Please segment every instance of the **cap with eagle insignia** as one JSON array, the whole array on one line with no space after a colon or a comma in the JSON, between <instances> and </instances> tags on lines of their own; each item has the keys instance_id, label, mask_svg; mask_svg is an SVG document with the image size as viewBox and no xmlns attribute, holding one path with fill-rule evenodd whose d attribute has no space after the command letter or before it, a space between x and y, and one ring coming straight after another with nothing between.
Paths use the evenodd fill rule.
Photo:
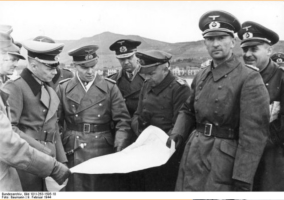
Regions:
<instances>
[{"instance_id":1,"label":"cap with eagle insignia","mask_svg":"<svg viewBox=\"0 0 284 200\"><path fill-rule=\"evenodd\" d=\"M128 39L122 39L113 43L109 48L111 51L115 51L116 53L116 57L119 58L126 58L132 56L137 50L137 48L141 43L142 42Z\"/></svg>"},{"instance_id":2,"label":"cap with eagle insignia","mask_svg":"<svg viewBox=\"0 0 284 200\"><path fill-rule=\"evenodd\" d=\"M246 66L256 71L258 71L260 70L256 67L255 66L246 64Z\"/></svg>"},{"instance_id":3,"label":"cap with eagle insignia","mask_svg":"<svg viewBox=\"0 0 284 200\"><path fill-rule=\"evenodd\" d=\"M278 34L271 30L255 22L249 21L242 23L242 27L238 33L238 37L242 40L241 43L241 47L254 46L264 43L264 42L270 45L274 45L275 44L279 41L279 37Z\"/></svg>"},{"instance_id":4,"label":"cap with eagle insignia","mask_svg":"<svg viewBox=\"0 0 284 200\"><path fill-rule=\"evenodd\" d=\"M24 41L22 44L25 49L27 49L29 58L30 57L33 58L42 63L51 64L59 64L59 62L58 58L64 46L64 44L62 43L56 43L51 39L54 42L47 42L36 39L39 37L37 37L33 40ZM54 68L58 66L56 65L49 65ZM38 36L41 37L46 37L44 36Z\"/></svg>"},{"instance_id":5,"label":"cap with eagle insignia","mask_svg":"<svg viewBox=\"0 0 284 200\"><path fill-rule=\"evenodd\" d=\"M278 52L279 53L274 53L271 57L272 61L276 62L277 63L284 63L284 53Z\"/></svg>"},{"instance_id":6,"label":"cap with eagle insignia","mask_svg":"<svg viewBox=\"0 0 284 200\"><path fill-rule=\"evenodd\" d=\"M172 55L168 53L162 51L156 50L148 50L150 51L140 52L136 52L136 57L139 58L140 64L141 66L140 73L145 74L147 74L151 72L157 68L158 66L168 62L172 57Z\"/></svg>"},{"instance_id":7,"label":"cap with eagle insignia","mask_svg":"<svg viewBox=\"0 0 284 200\"><path fill-rule=\"evenodd\" d=\"M98 59L96 52L99 48L99 46L95 45L86 45L88 46L83 46L69 51L68 54L73 57L73 62L74 64L83 65L87 67L93 66L97 63Z\"/></svg>"},{"instance_id":8,"label":"cap with eagle insignia","mask_svg":"<svg viewBox=\"0 0 284 200\"><path fill-rule=\"evenodd\" d=\"M240 23L236 17L231 14L227 12L218 10L213 10L215 11L209 11L202 15L199 21L199 29L204 32L202 34L204 38L207 37L221 36L226 35L230 35L234 37L234 33L238 32L241 26Z\"/></svg>"}]
</instances>

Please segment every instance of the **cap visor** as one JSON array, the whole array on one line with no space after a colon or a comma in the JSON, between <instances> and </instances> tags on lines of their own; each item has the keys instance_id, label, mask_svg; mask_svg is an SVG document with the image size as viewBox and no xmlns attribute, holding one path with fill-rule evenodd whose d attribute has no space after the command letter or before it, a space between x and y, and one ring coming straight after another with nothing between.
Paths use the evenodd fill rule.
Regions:
<instances>
[{"instance_id":1,"label":"cap visor","mask_svg":"<svg viewBox=\"0 0 284 200\"><path fill-rule=\"evenodd\" d=\"M9 54L17 56L19 59L26 60L25 57L20 54L16 52L8 52Z\"/></svg>"},{"instance_id":2,"label":"cap visor","mask_svg":"<svg viewBox=\"0 0 284 200\"><path fill-rule=\"evenodd\" d=\"M203 35L204 38L208 37L223 36L232 36L232 33L225 32L221 31L210 31L212 32L208 32Z\"/></svg>"},{"instance_id":3,"label":"cap visor","mask_svg":"<svg viewBox=\"0 0 284 200\"><path fill-rule=\"evenodd\" d=\"M121 58L126 58L131 56L135 54L135 52L132 52L130 53L118 55L116 56L118 59Z\"/></svg>"},{"instance_id":4,"label":"cap visor","mask_svg":"<svg viewBox=\"0 0 284 200\"><path fill-rule=\"evenodd\" d=\"M255 41L248 41L241 43L241 48L251 46L255 46L265 43L263 41L259 41L253 40Z\"/></svg>"},{"instance_id":5,"label":"cap visor","mask_svg":"<svg viewBox=\"0 0 284 200\"><path fill-rule=\"evenodd\" d=\"M148 74L155 70L158 66L146 67L141 66L140 73L144 74Z\"/></svg>"}]
</instances>

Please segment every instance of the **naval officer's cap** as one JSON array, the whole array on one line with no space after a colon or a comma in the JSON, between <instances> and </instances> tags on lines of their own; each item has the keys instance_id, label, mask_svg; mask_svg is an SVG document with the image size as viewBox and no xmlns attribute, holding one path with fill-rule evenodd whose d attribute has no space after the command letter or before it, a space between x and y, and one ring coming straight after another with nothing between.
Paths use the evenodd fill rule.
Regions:
<instances>
[{"instance_id":1,"label":"naval officer's cap","mask_svg":"<svg viewBox=\"0 0 284 200\"><path fill-rule=\"evenodd\" d=\"M96 52L99 48L99 46L95 45L87 45L69 51L68 54L73 57L73 63L84 67L92 67L97 64L98 58Z\"/></svg>"},{"instance_id":2,"label":"naval officer's cap","mask_svg":"<svg viewBox=\"0 0 284 200\"><path fill-rule=\"evenodd\" d=\"M280 52L276 53L275 53L272 55L271 56L272 61L276 62L277 63L284 63L284 53Z\"/></svg>"},{"instance_id":3,"label":"naval officer's cap","mask_svg":"<svg viewBox=\"0 0 284 200\"><path fill-rule=\"evenodd\" d=\"M27 49L28 55L29 57L34 59L38 61L39 62L46 64L50 67L52 68L56 68L59 64L59 62L58 58L64 46L64 44L62 43L55 43L45 42L38 40L36 38L33 40L24 41L22 44L25 49Z\"/></svg>"},{"instance_id":4,"label":"naval officer's cap","mask_svg":"<svg viewBox=\"0 0 284 200\"><path fill-rule=\"evenodd\" d=\"M202 34L204 38L209 37L219 36L230 35L234 38L234 33L237 33L239 30L241 25L237 18L233 15L227 12L218 10L213 10L215 11L209 11L202 15L199 21L199 27L202 32Z\"/></svg>"},{"instance_id":5,"label":"naval officer's cap","mask_svg":"<svg viewBox=\"0 0 284 200\"><path fill-rule=\"evenodd\" d=\"M9 25L0 25L0 50L1 52L10 54L15 56L21 59L25 60L24 55L23 57L20 53L20 47L15 44L13 39L10 34L11 34L13 30L11 26Z\"/></svg>"},{"instance_id":6,"label":"naval officer's cap","mask_svg":"<svg viewBox=\"0 0 284 200\"><path fill-rule=\"evenodd\" d=\"M141 43L142 42L128 39L122 39L113 43L109 48L111 51L115 51L117 59L118 58L126 58L131 56L134 55L137 50L137 48Z\"/></svg>"},{"instance_id":7,"label":"naval officer's cap","mask_svg":"<svg viewBox=\"0 0 284 200\"><path fill-rule=\"evenodd\" d=\"M275 44L279 41L279 37L278 34L271 30L255 22L249 21L243 23L241 28L239 32L238 33L238 37L242 40L241 43L241 47L254 46L264 43L266 43L270 45L274 45Z\"/></svg>"},{"instance_id":8,"label":"naval officer's cap","mask_svg":"<svg viewBox=\"0 0 284 200\"><path fill-rule=\"evenodd\" d=\"M157 68L158 66L169 62L172 57L172 55L168 53L162 51L156 50L148 50L150 51L140 52L136 52L136 56L139 60L141 66L140 73L147 74L151 72Z\"/></svg>"}]
</instances>

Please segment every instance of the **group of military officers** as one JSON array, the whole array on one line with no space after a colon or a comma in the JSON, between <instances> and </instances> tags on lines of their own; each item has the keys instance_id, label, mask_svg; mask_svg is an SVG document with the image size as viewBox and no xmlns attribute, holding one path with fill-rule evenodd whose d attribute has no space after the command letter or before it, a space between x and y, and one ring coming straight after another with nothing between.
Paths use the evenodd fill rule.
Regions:
<instances>
[{"instance_id":1,"label":"group of military officers","mask_svg":"<svg viewBox=\"0 0 284 200\"><path fill-rule=\"evenodd\" d=\"M114 52L123 69L105 79L96 73L95 67L99 60L97 53L99 46L92 44L79 47L68 52L72 59L77 72L60 81L64 72L59 67L58 57L64 45L44 36L40 36L21 44L27 51L28 67L22 71L19 78L2 83L0 108L1 150L1 190L46 191L44 177L51 176L60 184L69 178L65 191L253 191L284 191L284 53L272 54L272 46L280 40L277 33L257 23L248 21L241 24L236 17L226 11L208 11L200 17L199 26L204 38L204 43L211 58L194 78L190 87L185 80L173 75L170 70L171 54L158 50L136 51L141 42L123 38L113 43L109 48ZM153 125L162 129L169 137L166 145L170 148L171 140L175 141L176 152L165 165L127 174L71 174L69 169L89 159L121 151L135 141L148 125ZM24 59L11 36L12 28L8 26L1 26L1 75L5 76L13 71L19 59ZM243 60L233 54L233 49L236 43L235 32L240 39L243 52ZM124 165L132 165L130 161ZM272 114L276 116L271 120Z\"/></svg>"}]
</instances>

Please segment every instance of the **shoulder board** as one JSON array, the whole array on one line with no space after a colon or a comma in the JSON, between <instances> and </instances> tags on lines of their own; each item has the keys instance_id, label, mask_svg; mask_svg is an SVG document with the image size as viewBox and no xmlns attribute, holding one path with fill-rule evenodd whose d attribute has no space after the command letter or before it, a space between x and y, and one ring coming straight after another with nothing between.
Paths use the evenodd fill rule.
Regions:
<instances>
[{"instance_id":1,"label":"shoulder board","mask_svg":"<svg viewBox=\"0 0 284 200\"><path fill-rule=\"evenodd\" d=\"M16 76L18 77L8 79L7 82L12 82L17 80L21 78L21 76Z\"/></svg>"},{"instance_id":2,"label":"shoulder board","mask_svg":"<svg viewBox=\"0 0 284 200\"><path fill-rule=\"evenodd\" d=\"M284 66L282 66L278 68L280 68L280 69L284 71Z\"/></svg>"},{"instance_id":3,"label":"shoulder board","mask_svg":"<svg viewBox=\"0 0 284 200\"><path fill-rule=\"evenodd\" d=\"M68 81L72 79L73 78L67 78L65 79L64 79L60 81L59 80L59 84L61 84Z\"/></svg>"},{"instance_id":4,"label":"shoulder board","mask_svg":"<svg viewBox=\"0 0 284 200\"><path fill-rule=\"evenodd\" d=\"M105 77L104 79L115 84L116 84L116 81L112 79Z\"/></svg>"},{"instance_id":5,"label":"shoulder board","mask_svg":"<svg viewBox=\"0 0 284 200\"><path fill-rule=\"evenodd\" d=\"M252 65L248 65L246 64L247 67L252 69L256 71L258 71L260 70L256 67Z\"/></svg>"},{"instance_id":6,"label":"shoulder board","mask_svg":"<svg viewBox=\"0 0 284 200\"><path fill-rule=\"evenodd\" d=\"M107 76L107 78L109 78L118 74L119 73L114 73L112 74Z\"/></svg>"},{"instance_id":7,"label":"shoulder board","mask_svg":"<svg viewBox=\"0 0 284 200\"><path fill-rule=\"evenodd\" d=\"M181 85L185 85L185 80L184 80L180 78L179 78L175 80L177 81L175 82L177 82Z\"/></svg>"}]
</instances>

